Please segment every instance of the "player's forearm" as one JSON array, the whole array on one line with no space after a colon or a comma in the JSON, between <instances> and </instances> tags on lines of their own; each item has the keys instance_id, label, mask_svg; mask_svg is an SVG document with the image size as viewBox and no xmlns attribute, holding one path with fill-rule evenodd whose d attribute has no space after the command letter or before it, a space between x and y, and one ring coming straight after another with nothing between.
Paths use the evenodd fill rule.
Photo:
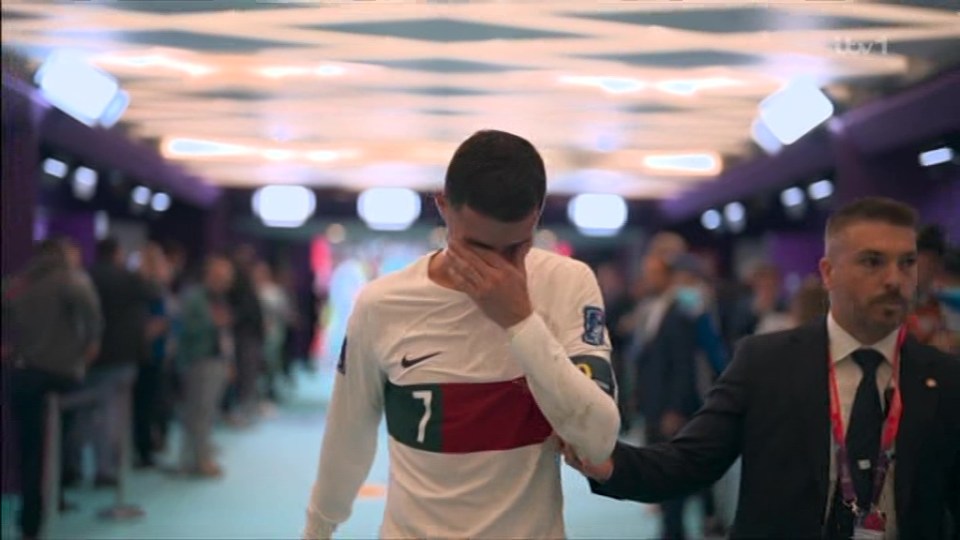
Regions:
<instances>
[{"instance_id":1,"label":"player's forearm","mask_svg":"<svg viewBox=\"0 0 960 540\"><path fill-rule=\"evenodd\" d=\"M509 330L511 350L527 376L530 388L539 407L558 435L575 449L580 457L597 464L609 457L615 445L620 425L619 414L614 400L573 364L539 315L535 314Z\"/></svg>"},{"instance_id":2,"label":"player's forearm","mask_svg":"<svg viewBox=\"0 0 960 540\"><path fill-rule=\"evenodd\" d=\"M317 475L307 513L307 524L303 533L304 539L329 538L336 526L349 518L355 497L367 475L375 456L380 412L372 409L349 395L350 391L337 384L328 417Z\"/></svg>"}]
</instances>

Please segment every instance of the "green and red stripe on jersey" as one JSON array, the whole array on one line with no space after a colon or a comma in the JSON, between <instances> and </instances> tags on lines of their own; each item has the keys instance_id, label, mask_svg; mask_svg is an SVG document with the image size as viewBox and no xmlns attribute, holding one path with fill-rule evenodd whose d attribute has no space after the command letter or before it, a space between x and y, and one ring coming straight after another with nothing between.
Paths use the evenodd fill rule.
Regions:
<instances>
[{"instance_id":1,"label":"green and red stripe on jersey","mask_svg":"<svg viewBox=\"0 0 960 540\"><path fill-rule=\"evenodd\" d=\"M525 377L507 381L483 383L447 383L408 385L400 386L387 381L385 391L385 409L388 432L396 441L411 447L427 451L443 453L466 453L512 449L543 443L554 431L537 405L529 389Z\"/></svg>"}]
</instances>

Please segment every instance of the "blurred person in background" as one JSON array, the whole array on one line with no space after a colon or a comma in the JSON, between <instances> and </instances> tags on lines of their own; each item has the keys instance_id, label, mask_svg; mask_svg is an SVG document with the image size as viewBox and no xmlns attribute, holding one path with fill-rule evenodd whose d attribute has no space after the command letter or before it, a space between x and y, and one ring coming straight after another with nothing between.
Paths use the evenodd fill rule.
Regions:
<instances>
[{"instance_id":1,"label":"blurred person in background","mask_svg":"<svg viewBox=\"0 0 960 540\"><path fill-rule=\"evenodd\" d=\"M183 436L180 458L180 469L183 473L204 477L218 477L224 472L214 458L211 438L218 410L229 375L235 351L234 340L234 322L228 295L234 281L234 266L230 260L220 255L211 255L206 261L202 283L186 291L181 302L181 320L182 327L178 351L183 393L181 420L183 428Z\"/></svg>"},{"instance_id":2,"label":"blurred person in background","mask_svg":"<svg viewBox=\"0 0 960 540\"><path fill-rule=\"evenodd\" d=\"M696 354L695 377L701 402L716 379L725 369L729 359L717 322L716 308L713 290L707 280L706 262L691 253L683 253L675 256L671 264L673 276L672 285L676 302L694 322L696 330ZM710 487L701 492L703 507L703 534L712 537L722 537L726 535L726 525L718 513L717 498L714 493L714 488Z\"/></svg>"},{"instance_id":3,"label":"blurred person in background","mask_svg":"<svg viewBox=\"0 0 960 540\"><path fill-rule=\"evenodd\" d=\"M163 250L169 266L172 277L169 289L175 294L180 293L185 285L195 277L191 275L188 255L186 250L182 244L176 241L168 241L164 243Z\"/></svg>"},{"instance_id":4,"label":"blurred person in background","mask_svg":"<svg viewBox=\"0 0 960 540\"><path fill-rule=\"evenodd\" d=\"M627 287L620 267L614 261L599 264L595 273L603 296L607 314L606 322L611 344L611 361L614 371L615 378L620 384L618 396L618 406L621 417L621 434L630 430L632 416L630 395L634 385L628 377L627 360L625 355L630 336L630 328L620 324L635 306L635 301Z\"/></svg>"},{"instance_id":5,"label":"blurred person in background","mask_svg":"<svg viewBox=\"0 0 960 540\"><path fill-rule=\"evenodd\" d=\"M936 283L933 295L939 302L941 315L941 326L929 343L939 349L955 355L960 354L960 248L954 247L944 254L942 272Z\"/></svg>"},{"instance_id":6,"label":"blurred person in background","mask_svg":"<svg viewBox=\"0 0 960 540\"><path fill-rule=\"evenodd\" d=\"M252 273L258 259L255 249L249 245L242 245L236 249L233 257L234 271L234 279L228 295L233 318L234 338L236 345L236 376L232 384L232 395L228 405L228 418L231 425L238 427L249 425L257 419L259 410L259 393L258 384L263 367L264 321L260 301L252 279Z\"/></svg>"},{"instance_id":7,"label":"blurred person in background","mask_svg":"<svg viewBox=\"0 0 960 540\"><path fill-rule=\"evenodd\" d=\"M699 406L701 401L696 378L697 332L694 318L689 315L688 307L678 299L674 279L679 264L684 264L685 260L678 256L669 262L656 255L647 255L643 262L643 278L649 301L641 305L629 354L633 355L637 368L637 383L639 408L645 422L645 439L648 445L668 440L679 431ZM683 519L686 496L662 502L662 534L664 538L677 539L686 537Z\"/></svg>"},{"instance_id":8,"label":"blurred person in background","mask_svg":"<svg viewBox=\"0 0 960 540\"><path fill-rule=\"evenodd\" d=\"M789 301L788 312L768 314L758 325L755 334L757 335L792 329L807 324L814 322L826 316L829 308L829 301L828 296L820 280L814 276L803 281Z\"/></svg>"},{"instance_id":9,"label":"blurred person in background","mask_svg":"<svg viewBox=\"0 0 960 540\"><path fill-rule=\"evenodd\" d=\"M161 448L166 432L165 419L162 413L164 403L166 386L164 382L168 368L172 345L172 316L170 302L173 271L160 244L150 242L143 250L139 275L154 286L154 293L149 302L149 316L145 329L148 349L146 359L139 364L137 380L134 389L134 441L137 461L135 466L143 468L154 466L153 452Z\"/></svg>"},{"instance_id":10,"label":"blurred person in background","mask_svg":"<svg viewBox=\"0 0 960 540\"><path fill-rule=\"evenodd\" d=\"M697 346L704 356L712 372L711 383L713 378L721 374L727 365L728 357L716 320L716 309L713 290L708 282L704 263L697 256L688 253L677 256L671 265L673 269L672 287L677 302L695 322L697 331Z\"/></svg>"},{"instance_id":11,"label":"blurred person in background","mask_svg":"<svg viewBox=\"0 0 960 540\"><path fill-rule=\"evenodd\" d=\"M790 314L795 327L802 326L813 323L827 316L829 309L829 296L820 279L813 277L804 281L795 293L790 302Z\"/></svg>"},{"instance_id":12,"label":"blurred person in background","mask_svg":"<svg viewBox=\"0 0 960 540\"><path fill-rule=\"evenodd\" d=\"M931 344L935 339L941 341L940 333L944 326L943 314L941 310L941 306L936 296L936 284L942 271L944 254L946 250L946 239L943 231L939 226L931 225L920 230L917 240L918 251L916 304L908 321L909 327L913 335L922 343Z\"/></svg>"},{"instance_id":13,"label":"blurred person in background","mask_svg":"<svg viewBox=\"0 0 960 540\"><path fill-rule=\"evenodd\" d=\"M64 392L78 387L85 375L89 364L98 356L101 327L101 316L97 299L88 282L80 277L80 272L71 265L66 242L61 239L45 241L38 246L36 254L25 270L12 278L3 290L2 311L2 343L4 367L12 366L12 392L11 401L19 444L21 492L20 531L24 540L37 539L43 519L42 493L47 395L53 392ZM69 425L63 425L64 432L70 432ZM69 424L69 417L64 417L65 424Z\"/></svg>"},{"instance_id":14,"label":"blurred person in background","mask_svg":"<svg viewBox=\"0 0 960 540\"><path fill-rule=\"evenodd\" d=\"M87 385L97 388L101 400L92 417L85 415L86 420L93 422L92 441L96 464L95 485L101 487L117 486L120 461L121 438L129 435L133 405L130 399L139 366L148 360L147 325L150 304L157 295L155 286L140 275L127 269L125 251L116 239L106 238L97 244L97 260L90 273L98 294L103 315L104 325L100 354L90 370Z\"/></svg>"},{"instance_id":15,"label":"blurred person in background","mask_svg":"<svg viewBox=\"0 0 960 540\"><path fill-rule=\"evenodd\" d=\"M647 249L647 255L658 257L667 262L671 262L677 257L688 252L689 247L687 241L680 235L674 232L666 231L662 231L655 234L650 238Z\"/></svg>"},{"instance_id":16,"label":"blurred person in background","mask_svg":"<svg viewBox=\"0 0 960 540\"><path fill-rule=\"evenodd\" d=\"M761 263L754 271L750 281L751 291L749 310L745 315L745 334L749 335L756 332L756 328L764 324L767 318L776 318L788 311L783 291L783 277L778 267L771 263Z\"/></svg>"},{"instance_id":17,"label":"blurred person in background","mask_svg":"<svg viewBox=\"0 0 960 540\"><path fill-rule=\"evenodd\" d=\"M181 382L176 360L178 356L179 338L182 329L180 314L180 297L185 288L196 281L196 276L190 274L192 268L187 252L181 244L175 241L170 241L164 244L163 251L170 273L169 284L162 289L163 302L161 306L165 313L168 328L162 339L165 358L161 365L161 378L159 392L159 398L155 412L156 416L154 452L164 452L168 445L170 427L175 419L177 406L182 396Z\"/></svg>"},{"instance_id":18,"label":"blurred person in background","mask_svg":"<svg viewBox=\"0 0 960 540\"><path fill-rule=\"evenodd\" d=\"M252 277L259 297L265 327L264 340L264 364L265 394L267 399L275 403L280 399L276 385L283 366L283 357L287 335L287 330L293 318L290 302L286 292L274 279L272 270L269 264L263 261L258 261L254 267Z\"/></svg>"}]
</instances>

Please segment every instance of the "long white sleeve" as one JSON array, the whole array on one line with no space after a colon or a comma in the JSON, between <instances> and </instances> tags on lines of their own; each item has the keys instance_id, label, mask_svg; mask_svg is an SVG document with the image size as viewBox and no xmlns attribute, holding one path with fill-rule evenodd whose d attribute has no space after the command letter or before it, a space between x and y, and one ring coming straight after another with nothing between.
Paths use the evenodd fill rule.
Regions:
<instances>
[{"instance_id":1,"label":"long white sleeve","mask_svg":"<svg viewBox=\"0 0 960 540\"><path fill-rule=\"evenodd\" d=\"M304 539L329 539L336 527L350 516L354 500L369 471L376 453L378 430L383 408L383 375L377 358L369 354L368 340L374 331L369 319L369 308L360 297L350 319L326 424L318 470L307 512L307 523L302 535Z\"/></svg>"},{"instance_id":2,"label":"long white sleeve","mask_svg":"<svg viewBox=\"0 0 960 540\"><path fill-rule=\"evenodd\" d=\"M619 433L620 419L615 401L571 361L571 357L583 355L597 358L609 370L609 341L602 327L596 340L586 337L591 328L586 328L598 321L584 321L590 308L602 312L603 302L593 274L586 269L589 274L581 277L580 282L571 284L569 313L557 314L562 335L555 336L540 315L535 313L508 330L510 348L527 377L531 391L542 412L561 439L570 444L580 457L594 463L602 462L611 455ZM615 386L610 374L610 387Z\"/></svg>"}]
</instances>

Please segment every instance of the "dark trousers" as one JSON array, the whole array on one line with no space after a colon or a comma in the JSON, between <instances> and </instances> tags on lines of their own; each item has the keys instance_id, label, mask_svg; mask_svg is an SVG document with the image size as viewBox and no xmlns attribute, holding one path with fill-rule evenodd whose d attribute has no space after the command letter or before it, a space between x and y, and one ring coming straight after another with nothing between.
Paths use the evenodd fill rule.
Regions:
<instances>
[{"instance_id":1,"label":"dark trousers","mask_svg":"<svg viewBox=\"0 0 960 540\"><path fill-rule=\"evenodd\" d=\"M78 383L71 379L32 369L17 369L12 376L12 404L16 428L18 432L18 448L20 460L22 506L21 507L20 524L22 535L26 537L37 537L43 519L43 486L45 454L45 429L47 409L47 396L54 392L64 392L76 387Z\"/></svg>"},{"instance_id":2,"label":"dark trousers","mask_svg":"<svg viewBox=\"0 0 960 540\"><path fill-rule=\"evenodd\" d=\"M627 360L623 354L618 353L616 347L611 354L611 362L618 388L618 393L617 398L621 421L621 432L627 432L631 427L636 404L633 398L634 384L631 383L629 366L626 365Z\"/></svg>"},{"instance_id":3,"label":"dark trousers","mask_svg":"<svg viewBox=\"0 0 960 540\"><path fill-rule=\"evenodd\" d=\"M686 538L684 530L683 519L686 497L682 497L661 503L662 519L662 538L670 540L681 540ZM669 440L660 433L660 418L647 418L645 428L646 444L656 444Z\"/></svg>"},{"instance_id":4,"label":"dark trousers","mask_svg":"<svg viewBox=\"0 0 960 540\"><path fill-rule=\"evenodd\" d=\"M237 368L236 385L236 405L240 414L247 417L254 417L257 411L259 403L258 380L263 367L263 340L261 336L251 333L244 333L238 332L235 338L236 348L236 364Z\"/></svg>"},{"instance_id":5,"label":"dark trousers","mask_svg":"<svg viewBox=\"0 0 960 540\"><path fill-rule=\"evenodd\" d=\"M146 363L138 366L137 379L134 388L134 400L133 423L134 443L138 458L141 464L152 464L155 439L158 435L160 417L161 395L161 366L157 363Z\"/></svg>"}]
</instances>

